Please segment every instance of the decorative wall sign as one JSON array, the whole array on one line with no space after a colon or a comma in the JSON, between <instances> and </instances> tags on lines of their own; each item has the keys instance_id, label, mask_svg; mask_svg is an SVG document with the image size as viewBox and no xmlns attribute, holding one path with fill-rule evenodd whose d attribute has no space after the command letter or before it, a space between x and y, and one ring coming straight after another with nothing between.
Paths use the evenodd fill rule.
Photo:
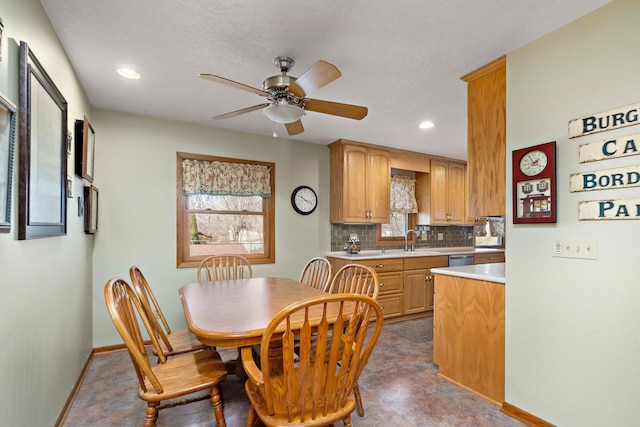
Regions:
<instances>
[{"instance_id":1,"label":"decorative wall sign","mask_svg":"<svg viewBox=\"0 0 640 427\"><path fill-rule=\"evenodd\" d=\"M85 231L86 234L95 234L98 230L98 216L99 198L98 200L99 191L95 186L91 185L91 186L84 187L84 202L85 206L84 211L85 215L84 219Z\"/></svg>"},{"instance_id":2,"label":"decorative wall sign","mask_svg":"<svg viewBox=\"0 0 640 427\"><path fill-rule=\"evenodd\" d=\"M587 172L573 173L570 177L570 192L575 192L636 187L640 187L640 164L635 166L616 168Z\"/></svg>"},{"instance_id":3,"label":"decorative wall sign","mask_svg":"<svg viewBox=\"0 0 640 427\"><path fill-rule=\"evenodd\" d=\"M630 156L640 155L640 134L633 134L625 136L583 144L579 145L579 163L586 163L590 162Z\"/></svg>"},{"instance_id":4,"label":"decorative wall sign","mask_svg":"<svg viewBox=\"0 0 640 427\"><path fill-rule=\"evenodd\" d=\"M513 223L556 223L555 162L556 152L556 141L512 151L512 157L513 183Z\"/></svg>"},{"instance_id":5,"label":"decorative wall sign","mask_svg":"<svg viewBox=\"0 0 640 427\"><path fill-rule=\"evenodd\" d=\"M26 43L21 41L19 57L19 172L18 195L18 240L66 235L67 205L66 188L67 166L67 102Z\"/></svg>"},{"instance_id":6,"label":"decorative wall sign","mask_svg":"<svg viewBox=\"0 0 640 427\"><path fill-rule=\"evenodd\" d=\"M76 142L75 151L75 173L82 178L92 183L94 179L95 138L95 132L86 115L83 120L76 120L75 125Z\"/></svg>"},{"instance_id":7,"label":"decorative wall sign","mask_svg":"<svg viewBox=\"0 0 640 427\"><path fill-rule=\"evenodd\" d=\"M575 119L569 122L569 138L573 138L601 132L633 125L640 123L638 114L640 109L640 102L622 107Z\"/></svg>"},{"instance_id":8,"label":"decorative wall sign","mask_svg":"<svg viewBox=\"0 0 640 427\"><path fill-rule=\"evenodd\" d=\"M616 200L605 200L585 201L579 202L579 220L635 220L640 219L640 199L620 199Z\"/></svg>"}]
</instances>

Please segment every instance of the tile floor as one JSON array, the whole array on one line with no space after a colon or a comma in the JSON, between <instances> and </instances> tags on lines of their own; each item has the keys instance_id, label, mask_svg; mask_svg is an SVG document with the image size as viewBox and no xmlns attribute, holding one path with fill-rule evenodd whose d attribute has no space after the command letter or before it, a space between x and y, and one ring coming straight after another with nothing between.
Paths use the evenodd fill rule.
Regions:
<instances>
[{"instance_id":1,"label":"tile floor","mask_svg":"<svg viewBox=\"0 0 640 427\"><path fill-rule=\"evenodd\" d=\"M499 411L499 407L437 376L437 368L432 362L433 341L416 342L398 335L386 326L359 381L366 417L360 418L355 410L351 417L355 427L381 426L408 427L471 426L475 427L520 426L524 425ZM124 351L96 354L85 379L64 423L64 427L142 426L146 404L136 397L137 382L128 354ZM156 426L212 427L216 425L209 400L199 402L160 411ZM243 383L230 374L224 384L225 412L228 427L243 427L248 407L248 401L244 393ZM228 358L236 353L221 350L222 358ZM419 323L411 321L407 327L420 327Z\"/></svg>"}]
</instances>

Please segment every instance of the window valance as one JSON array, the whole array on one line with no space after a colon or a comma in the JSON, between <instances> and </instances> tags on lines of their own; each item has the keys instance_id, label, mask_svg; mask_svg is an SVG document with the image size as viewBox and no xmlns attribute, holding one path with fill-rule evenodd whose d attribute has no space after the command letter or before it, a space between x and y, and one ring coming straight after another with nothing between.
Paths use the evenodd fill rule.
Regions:
<instances>
[{"instance_id":1,"label":"window valance","mask_svg":"<svg viewBox=\"0 0 640 427\"><path fill-rule=\"evenodd\" d=\"M390 194L390 208L391 212L400 213L416 213L418 212L415 194L415 179L405 176L398 175L391 177Z\"/></svg>"},{"instance_id":2,"label":"window valance","mask_svg":"<svg viewBox=\"0 0 640 427\"><path fill-rule=\"evenodd\" d=\"M199 194L271 197L271 185L270 168L264 165L215 161L211 162L191 159L182 161L183 185L183 191L184 195Z\"/></svg>"}]
</instances>

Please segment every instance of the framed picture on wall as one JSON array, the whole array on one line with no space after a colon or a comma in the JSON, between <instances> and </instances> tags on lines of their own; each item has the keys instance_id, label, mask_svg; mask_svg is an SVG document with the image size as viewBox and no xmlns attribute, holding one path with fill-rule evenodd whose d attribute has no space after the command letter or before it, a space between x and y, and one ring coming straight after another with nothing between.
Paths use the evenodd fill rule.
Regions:
<instances>
[{"instance_id":1,"label":"framed picture on wall","mask_svg":"<svg viewBox=\"0 0 640 427\"><path fill-rule=\"evenodd\" d=\"M67 163L67 102L26 43L21 41L19 53L19 130L18 239L21 240L66 235L67 200L66 193Z\"/></svg>"},{"instance_id":2,"label":"framed picture on wall","mask_svg":"<svg viewBox=\"0 0 640 427\"><path fill-rule=\"evenodd\" d=\"M94 178L95 143L95 132L87 117L85 115L83 120L76 120L75 125L75 136L76 140L75 151L75 174L92 184Z\"/></svg>"},{"instance_id":3,"label":"framed picture on wall","mask_svg":"<svg viewBox=\"0 0 640 427\"><path fill-rule=\"evenodd\" d=\"M99 197L98 199L99 191L94 185L84 187L84 211L85 233L90 234L95 234L98 230L98 215Z\"/></svg>"},{"instance_id":4,"label":"framed picture on wall","mask_svg":"<svg viewBox=\"0 0 640 427\"><path fill-rule=\"evenodd\" d=\"M15 135L15 125L16 107L10 100L0 93L0 233L9 233L10 229L12 192L13 158Z\"/></svg>"}]
</instances>

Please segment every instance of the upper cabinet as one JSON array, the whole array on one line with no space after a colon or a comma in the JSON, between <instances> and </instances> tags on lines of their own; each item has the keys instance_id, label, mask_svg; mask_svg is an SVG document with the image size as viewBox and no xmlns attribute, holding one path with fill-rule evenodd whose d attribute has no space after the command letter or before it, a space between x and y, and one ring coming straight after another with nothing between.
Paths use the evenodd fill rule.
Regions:
<instances>
[{"instance_id":1,"label":"upper cabinet","mask_svg":"<svg viewBox=\"0 0 640 427\"><path fill-rule=\"evenodd\" d=\"M343 140L339 140L329 145L330 151L330 185L331 189L330 202L330 223L385 223L389 221L390 215L390 167L389 152L385 150L363 144Z\"/></svg>"},{"instance_id":2,"label":"upper cabinet","mask_svg":"<svg viewBox=\"0 0 640 427\"><path fill-rule=\"evenodd\" d=\"M466 223L465 208L465 163L453 162L431 159L430 186L430 213L429 224L444 224L449 225Z\"/></svg>"},{"instance_id":3,"label":"upper cabinet","mask_svg":"<svg viewBox=\"0 0 640 427\"><path fill-rule=\"evenodd\" d=\"M460 78L468 83L468 147L467 170L467 213L469 217L505 215L506 205L506 57L502 57Z\"/></svg>"}]
</instances>

